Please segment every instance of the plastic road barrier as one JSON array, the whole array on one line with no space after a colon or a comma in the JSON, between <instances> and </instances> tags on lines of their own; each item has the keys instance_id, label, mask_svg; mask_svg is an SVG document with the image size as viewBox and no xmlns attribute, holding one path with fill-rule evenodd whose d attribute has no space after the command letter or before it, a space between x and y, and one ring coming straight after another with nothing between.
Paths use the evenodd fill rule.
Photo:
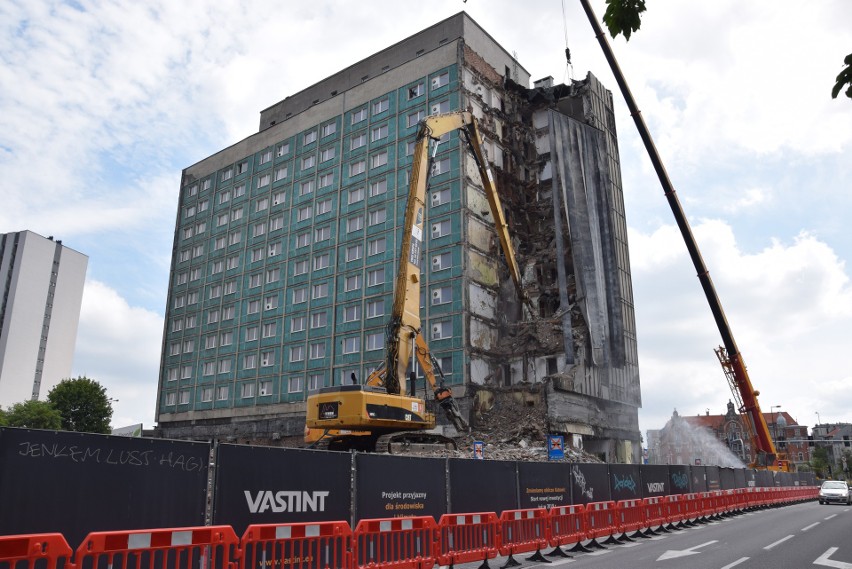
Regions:
<instances>
[{"instance_id":1,"label":"plastic road barrier","mask_svg":"<svg viewBox=\"0 0 852 569\"><path fill-rule=\"evenodd\" d=\"M549 526L548 511L542 507L537 509L509 510L503 511L500 517L500 543L499 550L502 555L510 557L504 567L513 566L518 563L512 558L514 554L530 552L536 553L527 560L535 560L540 561L544 560L539 550L548 545L549 538L548 534Z\"/></svg>"},{"instance_id":2,"label":"plastic road barrier","mask_svg":"<svg viewBox=\"0 0 852 569\"><path fill-rule=\"evenodd\" d=\"M561 506L552 508L549 513L550 517L550 538L549 542L551 546L557 547L574 543L578 543L586 539L586 517L585 506L577 504L578 505Z\"/></svg>"},{"instance_id":3,"label":"plastic road barrier","mask_svg":"<svg viewBox=\"0 0 852 569\"><path fill-rule=\"evenodd\" d=\"M641 499L629 499L617 502L616 507L616 532L624 536L629 532L634 532L630 537L648 537L640 533L640 529L646 526L646 520Z\"/></svg>"},{"instance_id":4,"label":"plastic road barrier","mask_svg":"<svg viewBox=\"0 0 852 569\"><path fill-rule=\"evenodd\" d=\"M283 569L305 568L318 569L347 568L351 567L352 530L346 521L331 522L251 525L247 528L241 540L240 569L255 569L269 567Z\"/></svg>"},{"instance_id":5,"label":"plastic road barrier","mask_svg":"<svg viewBox=\"0 0 852 569\"><path fill-rule=\"evenodd\" d=\"M67 566L72 554L72 549L63 536L58 533L46 533L8 536L0 536L0 566L7 566L14 569L35 569L36 565L40 569L58 569L61 559Z\"/></svg>"},{"instance_id":6,"label":"plastic road barrier","mask_svg":"<svg viewBox=\"0 0 852 569\"><path fill-rule=\"evenodd\" d=\"M606 502L594 502L586 505L586 527L587 529L586 538L595 541L600 537L611 536L616 532L616 525L615 514L616 504L611 500Z\"/></svg>"},{"instance_id":7,"label":"plastic road barrier","mask_svg":"<svg viewBox=\"0 0 852 569\"><path fill-rule=\"evenodd\" d=\"M434 545L437 527L433 518L429 516L422 517L362 520L357 524L354 534L354 553L355 561L352 567L361 568L429 569L434 565L436 554Z\"/></svg>"},{"instance_id":8,"label":"plastic road barrier","mask_svg":"<svg viewBox=\"0 0 852 569\"><path fill-rule=\"evenodd\" d=\"M498 529L499 521L495 513L471 513L467 514L446 514L441 517L438 525L439 543L437 561L440 566L452 566L458 563L481 561L495 558L498 553L499 542Z\"/></svg>"}]
</instances>

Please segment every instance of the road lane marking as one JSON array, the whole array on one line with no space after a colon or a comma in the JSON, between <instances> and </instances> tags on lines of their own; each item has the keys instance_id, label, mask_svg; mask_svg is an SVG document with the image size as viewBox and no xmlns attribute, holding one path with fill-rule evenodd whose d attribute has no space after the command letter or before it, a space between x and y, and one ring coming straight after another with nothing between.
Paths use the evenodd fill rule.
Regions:
<instances>
[{"instance_id":1,"label":"road lane marking","mask_svg":"<svg viewBox=\"0 0 852 569\"><path fill-rule=\"evenodd\" d=\"M738 560L732 563L721 568L722 569L731 569L736 566L750 559L748 558L750 557L743 557Z\"/></svg>"},{"instance_id":2,"label":"road lane marking","mask_svg":"<svg viewBox=\"0 0 852 569\"><path fill-rule=\"evenodd\" d=\"M794 535L789 535L763 548L765 550L769 550L782 543L794 537Z\"/></svg>"},{"instance_id":3,"label":"road lane marking","mask_svg":"<svg viewBox=\"0 0 852 569\"><path fill-rule=\"evenodd\" d=\"M820 524L820 522L816 522L814 523L809 525L803 528L802 529L803 532L807 531Z\"/></svg>"},{"instance_id":4,"label":"road lane marking","mask_svg":"<svg viewBox=\"0 0 852 569\"><path fill-rule=\"evenodd\" d=\"M657 560L658 561L682 557L701 553L695 550L718 542L718 540L714 540L683 550L669 550L663 553Z\"/></svg>"},{"instance_id":5,"label":"road lane marking","mask_svg":"<svg viewBox=\"0 0 852 569\"><path fill-rule=\"evenodd\" d=\"M850 563L829 559L833 553L834 553L839 549L836 547L830 548L812 563L812 564L839 569L852 569L852 563Z\"/></svg>"},{"instance_id":6,"label":"road lane marking","mask_svg":"<svg viewBox=\"0 0 852 569\"><path fill-rule=\"evenodd\" d=\"M833 514L829 516L823 519L827 521L837 516L837 514Z\"/></svg>"}]
</instances>

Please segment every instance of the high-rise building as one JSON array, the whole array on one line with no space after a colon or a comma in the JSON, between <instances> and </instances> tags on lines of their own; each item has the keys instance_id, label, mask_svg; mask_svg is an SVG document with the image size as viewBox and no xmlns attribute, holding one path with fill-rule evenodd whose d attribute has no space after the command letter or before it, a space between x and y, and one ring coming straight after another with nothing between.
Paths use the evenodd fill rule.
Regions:
<instances>
[{"instance_id":1,"label":"high-rise building","mask_svg":"<svg viewBox=\"0 0 852 569\"><path fill-rule=\"evenodd\" d=\"M61 241L43 237L30 231L0 234L0 277L2 281L2 294L0 306L0 405L6 407L31 399L43 398L54 385L71 374L84 283L88 260L87 256L62 245Z\"/></svg>"},{"instance_id":2,"label":"high-rise building","mask_svg":"<svg viewBox=\"0 0 852 569\"><path fill-rule=\"evenodd\" d=\"M269 440L302 434L306 396L322 387L362 380L384 360L385 327L391 304L413 150L419 121L429 114L468 109L477 117L527 283L533 293L537 323L524 322L501 255L476 166L458 132L443 137L434 157L427 203L427 234L424 238L421 308L423 334L455 395L468 410L477 386L536 383L547 377L563 377L558 386L576 393L583 405L597 408L580 427L567 419L554 423L592 439L639 442L637 410L640 403L626 237L611 96L593 77L574 85L528 89L530 73L466 14L461 12L260 111L259 132L185 169L182 175L157 400L158 428L164 437ZM572 274L557 280L557 267L572 273L572 245L556 254L532 245L554 241L554 216L563 215L550 199L563 164L536 142L556 128L545 118L534 125L533 114L564 99L583 123L606 134L594 138L603 157L601 178L593 181L599 195L604 244L589 266L620 271L614 279L587 277L598 284L593 326L585 326L586 296L577 301ZM613 433L606 430L612 416L624 417ZM572 297L560 301L559 288L572 287ZM614 445L601 443L600 454L616 453Z\"/></svg>"}]
</instances>

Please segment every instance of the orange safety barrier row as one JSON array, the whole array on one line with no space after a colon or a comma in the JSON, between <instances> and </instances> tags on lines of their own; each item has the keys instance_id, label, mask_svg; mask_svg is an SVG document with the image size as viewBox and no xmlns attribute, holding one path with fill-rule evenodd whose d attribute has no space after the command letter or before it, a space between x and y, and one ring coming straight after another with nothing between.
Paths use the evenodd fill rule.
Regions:
<instances>
[{"instance_id":1,"label":"orange safety barrier row","mask_svg":"<svg viewBox=\"0 0 852 569\"><path fill-rule=\"evenodd\" d=\"M354 531L346 521L251 525L239 540L230 525L148 530L93 532L74 551L61 534L51 533L0 537L0 565L18 569L78 569L104 567L139 569L151 567L232 569L295 568L330 569L429 569L436 564L446 566L527 552L537 552L549 545L557 548L573 543L583 551L582 542L609 536L613 543L615 535L645 530L691 524L693 520L761 507L816 499L818 487L788 487L780 488L749 488L587 504L505 511L498 517L495 513L445 514L437 524L431 516L360 521Z\"/></svg>"}]
</instances>

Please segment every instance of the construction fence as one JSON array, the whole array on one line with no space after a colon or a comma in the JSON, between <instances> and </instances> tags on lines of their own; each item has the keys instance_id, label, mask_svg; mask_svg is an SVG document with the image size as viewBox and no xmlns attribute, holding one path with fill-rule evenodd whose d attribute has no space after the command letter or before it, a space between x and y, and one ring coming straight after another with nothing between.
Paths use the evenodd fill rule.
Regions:
<instances>
[{"instance_id":1,"label":"construction fence","mask_svg":"<svg viewBox=\"0 0 852 569\"><path fill-rule=\"evenodd\" d=\"M542 463L412 457L178 441L0 427L0 535L58 533L71 543L80 543L92 532L142 530L146 528L229 527L239 536L251 526L277 524L311 524L342 521L354 528L364 520L423 517L439 520L445 515L473 512L491 512L500 517L506 512L647 499L720 491L814 486L816 482L811 473L779 473L709 466L601 464L556 462Z\"/></svg>"}]
</instances>

